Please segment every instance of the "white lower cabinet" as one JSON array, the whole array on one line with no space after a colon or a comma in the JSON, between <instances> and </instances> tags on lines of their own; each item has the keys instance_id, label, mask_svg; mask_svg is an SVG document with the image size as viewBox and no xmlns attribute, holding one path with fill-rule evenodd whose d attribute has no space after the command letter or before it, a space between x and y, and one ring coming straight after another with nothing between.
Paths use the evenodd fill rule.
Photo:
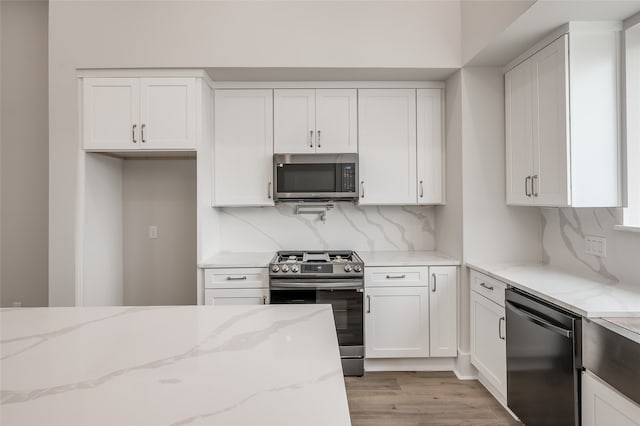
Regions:
<instances>
[{"instance_id":1,"label":"white lower cabinet","mask_svg":"<svg viewBox=\"0 0 640 426\"><path fill-rule=\"evenodd\" d=\"M582 373L582 426L640 426L640 406L627 398L589 371L588 370Z\"/></svg>"},{"instance_id":2,"label":"white lower cabinet","mask_svg":"<svg viewBox=\"0 0 640 426\"><path fill-rule=\"evenodd\" d=\"M471 362L478 370L481 375L481 381L486 385L490 385L505 401L507 388L506 377L506 356L504 292L506 284L485 275L472 270L470 277L471 284L470 307L470 320Z\"/></svg>"},{"instance_id":3,"label":"white lower cabinet","mask_svg":"<svg viewBox=\"0 0 640 426\"><path fill-rule=\"evenodd\" d=\"M269 303L269 278L267 268L212 268L210 269L205 269L205 292L204 297L206 305L256 305Z\"/></svg>"},{"instance_id":4,"label":"white lower cabinet","mask_svg":"<svg viewBox=\"0 0 640 426\"><path fill-rule=\"evenodd\" d=\"M457 276L455 267L366 267L365 272L365 358L393 358L455 356L457 350L456 299Z\"/></svg>"}]
</instances>

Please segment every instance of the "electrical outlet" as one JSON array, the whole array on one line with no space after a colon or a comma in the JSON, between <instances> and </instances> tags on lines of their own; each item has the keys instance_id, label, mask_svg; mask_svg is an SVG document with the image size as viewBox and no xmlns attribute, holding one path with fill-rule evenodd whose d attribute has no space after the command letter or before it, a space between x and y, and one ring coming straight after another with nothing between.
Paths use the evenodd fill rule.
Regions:
<instances>
[{"instance_id":1,"label":"electrical outlet","mask_svg":"<svg viewBox=\"0 0 640 426\"><path fill-rule=\"evenodd\" d=\"M150 225L149 228L149 238L152 239L157 239L158 237L158 226L154 225Z\"/></svg>"},{"instance_id":2,"label":"electrical outlet","mask_svg":"<svg viewBox=\"0 0 640 426\"><path fill-rule=\"evenodd\" d=\"M601 257L606 257L606 238L588 235L585 235L585 254Z\"/></svg>"},{"instance_id":3,"label":"electrical outlet","mask_svg":"<svg viewBox=\"0 0 640 426\"><path fill-rule=\"evenodd\" d=\"M12 302L12 307L22 307L22 302L20 301L16 301Z\"/></svg>"}]
</instances>

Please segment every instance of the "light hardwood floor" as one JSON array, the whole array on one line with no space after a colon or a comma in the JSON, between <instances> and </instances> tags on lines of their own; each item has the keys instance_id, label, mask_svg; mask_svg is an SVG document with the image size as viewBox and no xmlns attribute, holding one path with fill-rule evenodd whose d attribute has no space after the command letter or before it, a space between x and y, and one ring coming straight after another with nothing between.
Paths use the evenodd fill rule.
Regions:
<instances>
[{"instance_id":1,"label":"light hardwood floor","mask_svg":"<svg viewBox=\"0 0 640 426\"><path fill-rule=\"evenodd\" d=\"M345 381L353 426L415 426L438 425L519 425L523 424L514 420L477 380L458 380L452 372L368 372L362 377L346 377Z\"/></svg>"}]
</instances>

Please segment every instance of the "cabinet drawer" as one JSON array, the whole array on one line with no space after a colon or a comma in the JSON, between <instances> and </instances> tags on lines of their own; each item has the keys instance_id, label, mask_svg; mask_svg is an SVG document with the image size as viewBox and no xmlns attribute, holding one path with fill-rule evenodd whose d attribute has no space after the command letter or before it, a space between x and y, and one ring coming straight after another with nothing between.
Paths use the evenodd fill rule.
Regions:
<instances>
[{"instance_id":1,"label":"cabinet drawer","mask_svg":"<svg viewBox=\"0 0 640 426\"><path fill-rule=\"evenodd\" d=\"M205 289L205 305L262 305L269 304L269 290L265 288L264 289L250 288L244 288L240 289Z\"/></svg>"},{"instance_id":2,"label":"cabinet drawer","mask_svg":"<svg viewBox=\"0 0 640 426\"><path fill-rule=\"evenodd\" d=\"M365 287L388 287L392 286L411 287L428 287L429 283L428 272L428 267L397 267L393 268L385 267L365 267Z\"/></svg>"},{"instance_id":3,"label":"cabinet drawer","mask_svg":"<svg viewBox=\"0 0 640 426\"><path fill-rule=\"evenodd\" d=\"M205 269L205 288L268 288L269 284L268 268L213 268L211 269Z\"/></svg>"},{"instance_id":4,"label":"cabinet drawer","mask_svg":"<svg viewBox=\"0 0 640 426\"><path fill-rule=\"evenodd\" d=\"M487 275L476 271L472 269L470 274L471 290L476 292L495 302L501 306L504 307L506 284Z\"/></svg>"}]
</instances>

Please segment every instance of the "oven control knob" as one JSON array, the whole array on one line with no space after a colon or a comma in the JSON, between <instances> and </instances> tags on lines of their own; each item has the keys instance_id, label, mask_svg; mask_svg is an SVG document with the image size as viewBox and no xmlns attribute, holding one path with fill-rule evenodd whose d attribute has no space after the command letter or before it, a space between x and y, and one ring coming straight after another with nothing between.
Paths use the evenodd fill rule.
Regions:
<instances>
[{"instance_id":1,"label":"oven control knob","mask_svg":"<svg viewBox=\"0 0 640 426\"><path fill-rule=\"evenodd\" d=\"M299 266L295 264L291 266L291 272L296 273L299 271Z\"/></svg>"},{"instance_id":2,"label":"oven control knob","mask_svg":"<svg viewBox=\"0 0 640 426\"><path fill-rule=\"evenodd\" d=\"M274 273L279 271L280 269L281 268L277 265L273 265L271 269Z\"/></svg>"},{"instance_id":3,"label":"oven control knob","mask_svg":"<svg viewBox=\"0 0 640 426\"><path fill-rule=\"evenodd\" d=\"M287 265L283 265L282 268L282 272L284 272L285 273L289 271L289 267Z\"/></svg>"},{"instance_id":4,"label":"oven control knob","mask_svg":"<svg viewBox=\"0 0 640 426\"><path fill-rule=\"evenodd\" d=\"M346 264L344 268L345 272L349 272L353 269L352 268L350 264Z\"/></svg>"},{"instance_id":5,"label":"oven control knob","mask_svg":"<svg viewBox=\"0 0 640 426\"><path fill-rule=\"evenodd\" d=\"M361 272L362 270L362 269L361 265L355 265L353 268L354 271L357 272Z\"/></svg>"}]
</instances>

